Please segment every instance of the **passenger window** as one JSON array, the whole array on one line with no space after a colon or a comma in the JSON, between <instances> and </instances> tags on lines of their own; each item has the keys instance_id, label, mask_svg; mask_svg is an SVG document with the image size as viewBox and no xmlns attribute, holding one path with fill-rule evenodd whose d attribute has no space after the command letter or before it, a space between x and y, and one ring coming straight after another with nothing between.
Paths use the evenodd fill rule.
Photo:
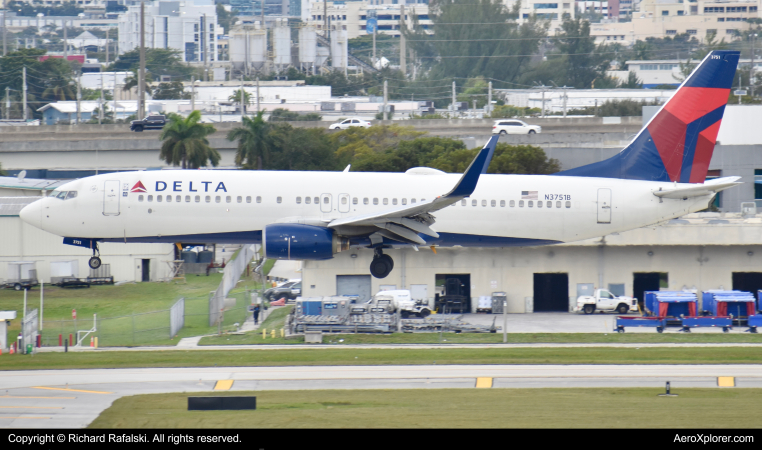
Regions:
<instances>
[{"instance_id":1,"label":"passenger window","mask_svg":"<svg viewBox=\"0 0 762 450\"><path fill-rule=\"evenodd\" d=\"M341 203L342 205L346 205L347 203L347 199L346 197L342 197L341 199Z\"/></svg>"},{"instance_id":2,"label":"passenger window","mask_svg":"<svg viewBox=\"0 0 762 450\"><path fill-rule=\"evenodd\" d=\"M180 202L182 201L182 197L179 195L177 195L175 199L176 202Z\"/></svg>"},{"instance_id":3,"label":"passenger window","mask_svg":"<svg viewBox=\"0 0 762 450\"><path fill-rule=\"evenodd\" d=\"M226 196L226 201L227 203L231 203L232 201L232 197L230 196Z\"/></svg>"},{"instance_id":4,"label":"passenger window","mask_svg":"<svg viewBox=\"0 0 762 450\"><path fill-rule=\"evenodd\" d=\"M474 207L478 205L478 201L474 199L473 201L472 199L472 206L474 206Z\"/></svg>"},{"instance_id":5,"label":"passenger window","mask_svg":"<svg viewBox=\"0 0 762 450\"><path fill-rule=\"evenodd\" d=\"M363 204L366 205L370 204L369 203L369 198L364 198L363 200Z\"/></svg>"},{"instance_id":6,"label":"passenger window","mask_svg":"<svg viewBox=\"0 0 762 450\"><path fill-rule=\"evenodd\" d=\"M467 200L463 199L462 201L461 199L461 205L463 206L467 206Z\"/></svg>"},{"instance_id":7,"label":"passenger window","mask_svg":"<svg viewBox=\"0 0 762 450\"><path fill-rule=\"evenodd\" d=\"M330 201L328 196L327 196L323 198L323 202L324 204L328 204L329 202Z\"/></svg>"},{"instance_id":8,"label":"passenger window","mask_svg":"<svg viewBox=\"0 0 762 450\"><path fill-rule=\"evenodd\" d=\"M311 197L305 197L305 204L311 204Z\"/></svg>"},{"instance_id":9,"label":"passenger window","mask_svg":"<svg viewBox=\"0 0 762 450\"><path fill-rule=\"evenodd\" d=\"M509 205L511 207L515 207L515 202L514 200L510 200Z\"/></svg>"},{"instance_id":10,"label":"passenger window","mask_svg":"<svg viewBox=\"0 0 762 450\"><path fill-rule=\"evenodd\" d=\"M416 199L414 198L411 199L411 204L415 204L416 203Z\"/></svg>"},{"instance_id":11,"label":"passenger window","mask_svg":"<svg viewBox=\"0 0 762 450\"><path fill-rule=\"evenodd\" d=\"M357 205L358 203L358 198L356 197L354 197L352 203L354 204L352 205Z\"/></svg>"},{"instance_id":12,"label":"passenger window","mask_svg":"<svg viewBox=\"0 0 762 450\"><path fill-rule=\"evenodd\" d=\"M524 207L524 201L522 200L520 200L518 204L520 208L521 207Z\"/></svg>"},{"instance_id":13,"label":"passenger window","mask_svg":"<svg viewBox=\"0 0 762 450\"><path fill-rule=\"evenodd\" d=\"M405 198L401 199L402 206L403 205L407 205L407 200L408 199Z\"/></svg>"},{"instance_id":14,"label":"passenger window","mask_svg":"<svg viewBox=\"0 0 762 450\"><path fill-rule=\"evenodd\" d=\"M246 203L251 203L252 199L252 197L251 196L247 196L246 199Z\"/></svg>"},{"instance_id":15,"label":"passenger window","mask_svg":"<svg viewBox=\"0 0 762 450\"><path fill-rule=\"evenodd\" d=\"M211 201L211 197L207 195L206 197L205 195L205 201L206 203L210 203Z\"/></svg>"},{"instance_id":16,"label":"passenger window","mask_svg":"<svg viewBox=\"0 0 762 450\"><path fill-rule=\"evenodd\" d=\"M215 198L215 202L218 203L222 202L221 201L221 196L216 196Z\"/></svg>"},{"instance_id":17,"label":"passenger window","mask_svg":"<svg viewBox=\"0 0 762 450\"><path fill-rule=\"evenodd\" d=\"M556 208L561 208L561 201L557 201L556 204Z\"/></svg>"},{"instance_id":18,"label":"passenger window","mask_svg":"<svg viewBox=\"0 0 762 450\"><path fill-rule=\"evenodd\" d=\"M534 201L530 200L526 203L528 203L528 207L531 207L529 208L533 207L533 202Z\"/></svg>"},{"instance_id":19,"label":"passenger window","mask_svg":"<svg viewBox=\"0 0 762 450\"><path fill-rule=\"evenodd\" d=\"M278 196L276 199L276 201L278 204L282 203L282 197Z\"/></svg>"},{"instance_id":20,"label":"passenger window","mask_svg":"<svg viewBox=\"0 0 762 450\"><path fill-rule=\"evenodd\" d=\"M243 199L242 196L237 196L237 203L242 203Z\"/></svg>"},{"instance_id":21,"label":"passenger window","mask_svg":"<svg viewBox=\"0 0 762 450\"><path fill-rule=\"evenodd\" d=\"M542 201L538 201L537 203L537 207L540 208L542 208L543 204L543 202Z\"/></svg>"},{"instance_id":22,"label":"passenger window","mask_svg":"<svg viewBox=\"0 0 762 450\"><path fill-rule=\"evenodd\" d=\"M566 208L571 208L571 203L570 201L566 201L566 205L565 203Z\"/></svg>"},{"instance_id":23,"label":"passenger window","mask_svg":"<svg viewBox=\"0 0 762 450\"><path fill-rule=\"evenodd\" d=\"M496 200L491 200L491 206L494 207L496 206Z\"/></svg>"},{"instance_id":24,"label":"passenger window","mask_svg":"<svg viewBox=\"0 0 762 450\"><path fill-rule=\"evenodd\" d=\"M314 197L314 204L317 204L315 205L319 204L319 197Z\"/></svg>"},{"instance_id":25,"label":"passenger window","mask_svg":"<svg viewBox=\"0 0 762 450\"><path fill-rule=\"evenodd\" d=\"M147 201L150 202L154 201L153 200L153 196L152 195L148 195L147 197Z\"/></svg>"},{"instance_id":26,"label":"passenger window","mask_svg":"<svg viewBox=\"0 0 762 450\"><path fill-rule=\"evenodd\" d=\"M397 200L398 199L394 198L392 200L392 205L397 205Z\"/></svg>"},{"instance_id":27,"label":"passenger window","mask_svg":"<svg viewBox=\"0 0 762 450\"><path fill-rule=\"evenodd\" d=\"M141 202L145 201L144 200L144 196L143 195L139 195L138 197L138 201Z\"/></svg>"},{"instance_id":28,"label":"passenger window","mask_svg":"<svg viewBox=\"0 0 762 450\"><path fill-rule=\"evenodd\" d=\"M500 203L500 207L505 207L506 205L505 200L501 200Z\"/></svg>"},{"instance_id":29,"label":"passenger window","mask_svg":"<svg viewBox=\"0 0 762 450\"><path fill-rule=\"evenodd\" d=\"M373 203L374 205L378 205L379 204L378 199L379 198L373 198Z\"/></svg>"},{"instance_id":30,"label":"passenger window","mask_svg":"<svg viewBox=\"0 0 762 450\"><path fill-rule=\"evenodd\" d=\"M486 207L487 206L487 202L486 199L484 200L482 200L482 207Z\"/></svg>"},{"instance_id":31,"label":"passenger window","mask_svg":"<svg viewBox=\"0 0 762 450\"><path fill-rule=\"evenodd\" d=\"M548 208L552 208L552 201L547 201L546 206Z\"/></svg>"},{"instance_id":32,"label":"passenger window","mask_svg":"<svg viewBox=\"0 0 762 450\"><path fill-rule=\"evenodd\" d=\"M383 204L386 205L388 205L388 198L384 198L383 200Z\"/></svg>"},{"instance_id":33,"label":"passenger window","mask_svg":"<svg viewBox=\"0 0 762 450\"><path fill-rule=\"evenodd\" d=\"M260 203L262 202L262 198L261 196L257 196L256 199L256 203ZM247 199L247 203L250 203L249 198L248 196Z\"/></svg>"},{"instance_id":34,"label":"passenger window","mask_svg":"<svg viewBox=\"0 0 762 450\"><path fill-rule=\"evenodd\" d=\"M166 197L166 201L168 202L172 202L172 197L173 196L169 195Z\"/></svg>"},{"instance_id":35,"label":"passenger window","mask_svg":"<svg viewBox=\"0 0 762 450\"><path fill-rule=\"evenodd\" d=\"M196 195L195 198L195 202L197 202L197 203L201 201L201 197L198 195Z\"/></svg>"},{"instance_id":36,"label":"passenger window","mask_svg":"<svg viewBox=\"0 0 762 450\"><path fill-rule=\"evenodd\" d=\"M296 197L296 202L297 204L301 204L302 199L300 198L302 197Z\"/></svg>"},{"instance_id":37,"label":"passenger window","mask_svg":"<svg viewBox=\"0 0 762 450\"><path fill-rule=\"evenodd\" d=\"M162 195L157 195L157 202L162 202Z\"/></svg>"},{"instance_id":38,"label":"passenger window","mask_svg":"<svg viewBox=\"0 0 762 450\"><path fill-rule=\"evenodd\" d=\"M186 202L190 202L191 200L191 196L187 195L186 194L185 201Z\"/></svg>"}]
</instances>

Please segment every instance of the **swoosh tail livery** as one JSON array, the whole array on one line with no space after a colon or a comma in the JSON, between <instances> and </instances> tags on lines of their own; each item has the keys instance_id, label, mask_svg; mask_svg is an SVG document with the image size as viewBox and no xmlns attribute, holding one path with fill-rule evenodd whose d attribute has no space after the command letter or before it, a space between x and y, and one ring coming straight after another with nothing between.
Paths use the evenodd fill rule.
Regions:
<instances>
[{"instance_id":1,"label":"swoosh tail livery","mask_svg":"<svg viewBox=\"0 0 762 450\"><path fill-rule=\"evenodd\" d=\"M224 170L169 170L114 173L85 178L62 185L51 195L27 206L19 213L23 221L64 238L64 243L92 249L91 268L100 266L98 242L148 242L261 243L268 259L324 260L351 248L375 252L369 270L377 279L387 277L395 265L391 256L384 252L397 247L500 247L546 245L592 238L646 226L706 208L719 191L737 185L738 176L704 181L740 55L736 50L711 52L626 148L610 159L551 175L494 175L486 173L499 138L493 136L461 176L427 168L414 168L402 173L334 172L291 172Z\"/></svg>"}]
</instances>

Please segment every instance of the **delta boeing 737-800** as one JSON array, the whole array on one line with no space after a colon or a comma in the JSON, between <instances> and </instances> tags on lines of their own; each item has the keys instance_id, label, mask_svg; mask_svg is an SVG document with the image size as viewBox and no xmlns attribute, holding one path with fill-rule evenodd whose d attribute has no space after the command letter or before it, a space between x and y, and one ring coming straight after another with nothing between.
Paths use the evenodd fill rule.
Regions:
<instances>
[{"instance_id":1,"label":"delta boeing 737-800","mask_svg":"<svg viewBox=\"0 0 762 450\"><path fill-rule=\"evenodd\" d=\"M64 243L93 249L90 267L97 268L100 264L98 242L145 242L262 243L266 258L322 261L350 248L366 248L375 252L369 271L377 278L385 278L393 269L393 259L383 251L399 246L446 246L496 247L545 245L581 240L642 227L707 208L716 193L737 184L738 177L705 180L739 58L738 51L714 51L709 53L669 100L625 148L611 159L549 175L486 175L499 136L492 137L461 176L427 168L413 168L404 173L257 171L225 170L171 170L112 173L84 178L62 185L49 196L26 206L19 215L26 223L64 237Z\"/></svg>"}]
</instances>

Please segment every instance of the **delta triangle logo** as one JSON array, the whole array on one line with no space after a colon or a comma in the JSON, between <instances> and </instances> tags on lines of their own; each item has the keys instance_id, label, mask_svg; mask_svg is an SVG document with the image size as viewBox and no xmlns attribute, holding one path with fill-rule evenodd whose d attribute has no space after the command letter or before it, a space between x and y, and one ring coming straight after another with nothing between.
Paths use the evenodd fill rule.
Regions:
<instances>
[{"instance_id":1,"label":"delta triangle logo","mask_svg":"<svg viewBox=\"0 0 762 450\"><path fill-rule=\"evenodd\" d=\"M138 181L133 187L130 192L134 192L143 193L147 192L146 188L144 186L141 181Z\"/></svg>"}]
</instances>

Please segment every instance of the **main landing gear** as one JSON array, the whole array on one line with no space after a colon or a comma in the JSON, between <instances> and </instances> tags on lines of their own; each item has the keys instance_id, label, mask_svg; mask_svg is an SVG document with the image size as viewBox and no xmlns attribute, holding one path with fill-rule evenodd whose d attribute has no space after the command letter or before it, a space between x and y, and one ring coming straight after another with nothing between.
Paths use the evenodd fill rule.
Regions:
<instances>
[{"instance_id":1,"label":"main landing gear","mask_svg":"<svg viewBox=\"0 0 762 450\"><path fill-rule=\"evenodd\" d=\"M100 258L98 246L97 241L93 249L93 256L89 259L88 264L91 269L98 269L101 265L102 263Z\"/></svg>"},{"instance_id":2,"label":"main landing gear","mask_svg":"<svg viewBox=\"0 0 762 450\"><path fill-rule=\"evenodd\" d=\"M380 279L387 277L393 269L394 265L393 259L389 255L383 254L382 249L378 247L374 249L374 257L370 265L370 271L373 276Z\"/></svg>"}]
</instances>

